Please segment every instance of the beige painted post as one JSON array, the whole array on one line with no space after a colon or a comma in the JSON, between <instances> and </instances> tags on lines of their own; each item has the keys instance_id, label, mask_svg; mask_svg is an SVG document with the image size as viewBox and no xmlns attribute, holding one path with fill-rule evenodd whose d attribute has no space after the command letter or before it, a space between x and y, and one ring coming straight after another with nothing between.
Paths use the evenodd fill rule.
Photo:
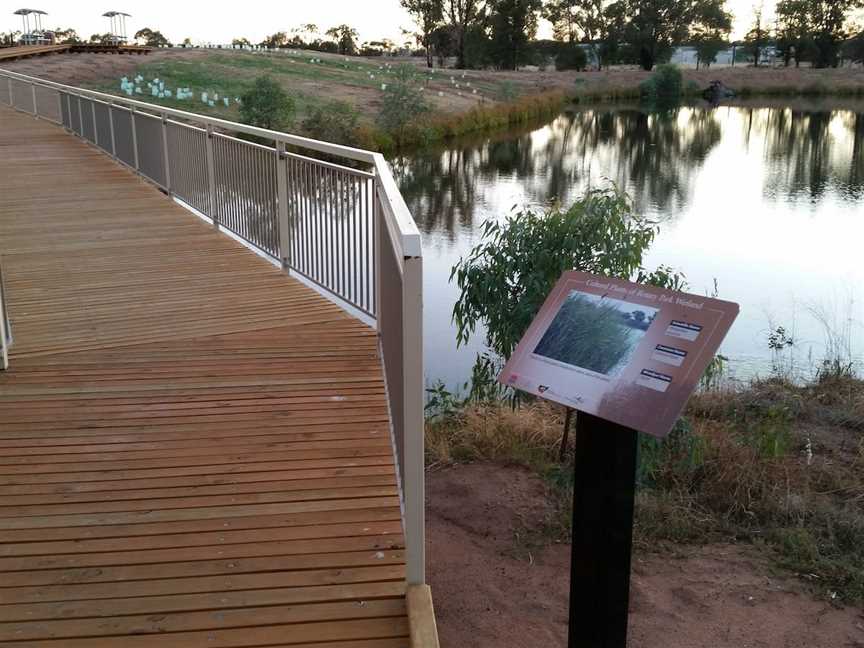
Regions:
<instances>
[{"instance_id":1,"label":"beige painted post","mask_svg":"<svg viewBox=\"0 0 864 648\"><path fill-rule=\"evenodd\" d=\"M403 301L403 335L404 459L403 487L405 500L405 523L407 559L407 580L409 585L425 585L425 529L424 398L423 336L422 257L405 257L402 281Z\"/></svg>"},{"instance_id":2,"label":"beige painted post","mask_svg":"<svg viewBox=\"0 0 864 648\"><path fill-rule=\"evenodd\" d=\"M206 124L206 155L208 179L208 189L210 214L208 214L214 227L218 229L219 225L217 216L216 201L215 178L215 161L213 139L214 135L212 125Z\"/></svg>"},{"instance_id":3,"label":"beige painted post","mask_svg":"<svg viewBox=\"0 0 864 648\"><path fill-rule=\"evenodd\" d=\"M5 297L2 274L2 269L0 269L0 369L4 370L8 368L9 364L8 351L7 328L8 327L7 318Z\"/></svg>"},{"instance_id":4,"label":"beige painted post","mask_svg":"<svg viewBox=\"0 0 864 648\"><path fill-rule=\"evenodd\" d=\"M277 190L280 255L283 270L289 270L292 261L291 254L292 233L288 204L288 163L285 155L286 149L284 142L277 142Z\"/></svg>"}]
</instances>

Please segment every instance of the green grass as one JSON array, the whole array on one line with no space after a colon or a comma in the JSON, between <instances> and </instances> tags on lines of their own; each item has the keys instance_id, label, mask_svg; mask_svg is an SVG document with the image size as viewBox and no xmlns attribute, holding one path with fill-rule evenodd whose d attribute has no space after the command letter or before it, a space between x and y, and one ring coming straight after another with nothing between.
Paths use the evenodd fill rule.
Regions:
<instances>
[{"instance_id":1,"label":"green grass","mask_svg":"<svg viewBox=\"0 0 864 648\"><path fill-rule=\"evenodd\" d=\"M216 51L199 58L168 60L142 63L130 77L140 74L148 80L158 78L164 81L169 88L188 87L196 94L191 100L161 99L143 94L140 99L161 105L234 119L237 115L236 107L227 108L219 105L212 108L198 100L202 91L233 97L243 95L257 76L270 75L282 84L296 102L298 122L307 116L313 108L318 107L335 98L332 91L339 86L364 90L376 94L381 92L381 84L391 81L393 63L383 58L366 59L323 56L316 52L282 53L267 55L240 52ZM505 81L490 80L462 79L459 72L437 70L433 74L424 70L419 71L432 101L439 91L447 94L456 91L450 77L460 84L460 90L466 95L475 88L480 96L495 100L504 94L508 85ZM99 83L98 90L119 94L119 78L111 82ZM368 125L374 122L377 108L370 111L370 106L357 106ZM316 86L326 86L331 92L327 95L316 90Z\"/></svg>"}]
</instances>

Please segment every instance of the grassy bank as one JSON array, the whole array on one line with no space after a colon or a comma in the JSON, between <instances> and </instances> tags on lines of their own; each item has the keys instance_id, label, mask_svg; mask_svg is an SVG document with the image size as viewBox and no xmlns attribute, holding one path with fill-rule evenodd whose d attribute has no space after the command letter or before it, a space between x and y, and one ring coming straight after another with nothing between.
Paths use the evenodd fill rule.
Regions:
<instances>
[{"instance_id":1,"label":"grassy bank","mask_svg":"<svg viewBox=\"0 0 864 648\"><path fill-rule=\"evenodd\" d=\"M635 101L640 98L640 87L652 74L638 69L621 67L606 71L553 71L426 70L419 60L347 57L307 52L261 55L244 52L200 50L158 52L143 60L119 61L106 57L82 63L53 56L50 69L46 62L23 62L24 72L43 75L38 68L45 66L44 76L68 83L81 83L104 91L118 92L120 77L140 74L149 80L158 78L171 87L190 87L196 97L192 100L142 98L177 108L237 119L237 104L225 106L219 101L212 107L200 102L200 92L233 98L244 94L256 77L267 74L279 82L291 96L297 108L295 131L310 113L335 100L347 102L360 116L355 144L385 150L398 144L413 145L504 129L556 114L569 102ZM852 68L833 70L749 68L741 67L683 71L685 92L694 97L712 81L719 80L742 97L789 98L798 97L864 97L864 71ZM392 67L406 62L417 67L432 112L422 119L423 127L412 127L397 135L383 132L377 123L383 94L382 87L392 76Z\"/></svg>"},{"instance_id":2,"label":"grassy bank","mask_svg":"<svg viewBox=\"0 0 864 648\"><path fill-rule=\"evenodd\" d=\"M667 550L676 546L717 541L745 542L765 549L779 569L790 570L809 584L815 593L837 603L864 603L864 381L835 375L801 387L779 379L755 382L747 387L700 394L692 398L685 416L667 441L660 443L646 437L641 439L635 541L640 550ZM543 529L531 529L535 544L569 539L572 467L557 462L557 451L563 420L561 408L544 403L534 403L515 410L503 405L478 405L437 417L427 425L427 458L430 469L452 462L491 461L524 465L545 477L554 512Z\"/></svg>"}]
</instances>

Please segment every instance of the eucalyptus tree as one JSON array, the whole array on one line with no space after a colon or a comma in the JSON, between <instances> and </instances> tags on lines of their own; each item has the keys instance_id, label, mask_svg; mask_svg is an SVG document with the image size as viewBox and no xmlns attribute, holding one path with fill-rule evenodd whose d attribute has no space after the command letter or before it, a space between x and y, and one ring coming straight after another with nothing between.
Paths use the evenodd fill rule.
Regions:
<instances>
[{"instance_id":1,"label":"eucalyptus tree","mask_svg":"<svg viewBox=\"0 0 864 648\"><path fill-rule=\"evenodd\" d=\"M419 30L416 35L418 43L425 49L428 69L434 67L435 33L442 23L444 18L444 0L401 0L401 6L407 10L414 20Z\"/></svg>"},{"instance_id":2,"label":"eucalyptus tree","mask_svg":"<svg viewBox=\"0 0 864 648\"><path fill-rule=\"evenodd\" d=\"M515 70L519 65L527 62L530 54L530 43L536 36L539 14L542 7L541 0L497 0L493 3L490 19L491 40L490 44L492 59L503 69Z\"/></svg>"},{"instance_id":3,"label":"eucalyptus tree","mask_svg":"<svg viewBox=\"0 0 864 648\"><path fill-rule=\"evenodd\" d=\"M457 60L457 68L464 69L467 65L467 54L469 38L472 31L483 26L487 19L490 7L488 0L444 0L444 15L452 30Z\"/></svg>"},{"instance_id":4,"label":"eucalyptus tree","mask_svg":"<svg viewBox=\"0 0 864 648\"><path fill-rule=\"evenodd\" d=\"M779 0L776 10L781 38L788 47L795 47L797 64L803 50L817 68L838 67L842 44L850 36L851 16L854 10L864 7L864 0Z\"/></svg>"},{"instance_id":5,"label":"eucalyptus tree","mask_svg":"<svg viewBox=\"0 0 864 648\"><path fill-rule=\"evenodd\" d=\"M731 31L732 17L725 7L725 0L622 0L625 4L626 21L625 40L635 51L635 56L642 69L651 70L657 62L667 60L676 46L689 41L697 34L712 31L724 33Z\"/></svg>"},{"instance_id":6,"label":"eucalyptus tree","mask_svg":"<svg viewBox=\"0 0 864 648\"><path fill-rule=\"evenodd\" d=\"M543 15L553 24L553 33L556 39L574 44L582 40L591 47L598 69L609 64L617 52L624 26L626 13L625 3L620 0L547 0L544 6Z\"/></svg>"},{"instance_id":7,"label":"eucalyptus tree","mask_svg":"<svg viewBox=\"0 0 864 648\"><path fill-rule=\"evenodd\" d=\"M763 5L759 5L754 11L754 22L752 27L745 38L746 49L753 57L755 67L759 66L761 57L767 43L768 33L763 22Z\"/></svg>"},{"instance_id":8,"label":"eucalyptus tree","mask_svg":"<svg viewBox=\"0 0 864 648\"><path fill-rule=\"evenodd\" d=\"M327 30L326 35L331 38L337 43L339 54L344 55L352 55L356 53L357 49L357 40L359 37L357 30L346 24L342 24L331 28Z\"/></svg>"}]
</instances>

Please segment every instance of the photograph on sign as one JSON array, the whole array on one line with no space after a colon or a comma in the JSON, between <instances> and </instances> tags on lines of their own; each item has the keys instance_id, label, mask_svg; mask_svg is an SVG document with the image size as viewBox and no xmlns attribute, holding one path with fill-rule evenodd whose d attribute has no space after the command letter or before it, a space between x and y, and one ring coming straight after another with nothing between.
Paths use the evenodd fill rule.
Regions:
<instances>
[{"instance_id":1,"label":"photograph on sign","mask_svg":"<svg viewBox=\"0 0 864 648\"><path fill-rule=\"evenodd\" d=\"M505 384L659 437L668 434L680 412L721 343L738 313L738 305L728 302L574 271L565 273L554 288L503 370L499 381Z\"/></svg>"}]
</instances>

